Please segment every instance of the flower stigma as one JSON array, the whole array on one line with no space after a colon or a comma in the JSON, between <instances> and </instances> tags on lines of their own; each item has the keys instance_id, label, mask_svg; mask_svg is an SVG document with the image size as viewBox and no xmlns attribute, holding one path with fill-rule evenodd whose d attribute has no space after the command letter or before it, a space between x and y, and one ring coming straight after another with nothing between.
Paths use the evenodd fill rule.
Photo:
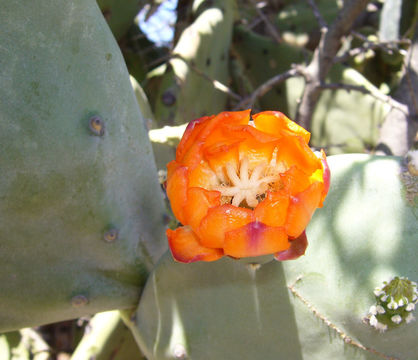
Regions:
<instances>
[{"instance_id":1,"label":"flower stigma","mask_svg":"<svg viewBox=\"0 0 418 360\"><path fill-rule=\"evenodd\" d=\"M238 172L233 164L227 163L225 167L226 176L221 183L213 188L221 193L223 203L230 203L234 206L247 206L254 209L265 197L266 192L279 180L279 174L286 170L285 165L281 162L278 163L276 159L277 155L277 149L274 150L271 161L268 163L265 161L258 163L251 171L248 157L244 156L241 160Z\"/></svg>"}]
</instances>

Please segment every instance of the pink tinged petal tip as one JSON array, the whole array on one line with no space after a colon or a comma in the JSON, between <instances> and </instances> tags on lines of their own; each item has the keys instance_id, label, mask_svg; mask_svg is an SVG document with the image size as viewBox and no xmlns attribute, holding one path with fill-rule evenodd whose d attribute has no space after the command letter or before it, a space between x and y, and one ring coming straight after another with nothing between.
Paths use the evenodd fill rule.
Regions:
<instances>
[{"instance_id":1,"label":"pink tinged petal tip","mask_svg":"<svg viewBox=\"0 0 418 360\"><path fill-rule=\"evenodd\" d=\"M303 231L303 233L298 237L292 240L290 240L290 248L286 250L276 253L274 257L277 261L292 260L296 259L305 254L306 249L308 244L307 236L305 231Z\"/></svg>"}]
</instances>

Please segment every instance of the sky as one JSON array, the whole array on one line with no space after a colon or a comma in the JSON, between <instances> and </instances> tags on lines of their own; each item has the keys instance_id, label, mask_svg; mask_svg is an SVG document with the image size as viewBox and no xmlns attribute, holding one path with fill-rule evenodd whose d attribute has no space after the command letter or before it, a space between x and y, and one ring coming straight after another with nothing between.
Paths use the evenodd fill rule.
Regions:
<instances>
[{"instance_id":1,"label":"sky","mask_svg":"<svg viewBox=\"0 0 418 360\"><path fill-rule=\"evenodd\" d=\"M147 10L145 7L138 15L138 19L140 28L147 36L150 40L156 43L156 45L169 45L173 38L174 34L174 28L173 26L176 20L176 14L175 10L177 5L177 0L165 0L154 14L145 22L145 17Z\"/></svg>"}]
</instances>

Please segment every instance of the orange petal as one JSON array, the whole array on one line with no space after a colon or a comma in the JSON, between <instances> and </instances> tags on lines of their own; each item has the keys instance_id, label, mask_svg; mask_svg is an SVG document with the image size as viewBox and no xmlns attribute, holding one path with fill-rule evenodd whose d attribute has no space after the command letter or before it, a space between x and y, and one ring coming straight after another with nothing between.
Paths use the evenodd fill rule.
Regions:
<instances>
[{"instance_id":1,"label":"orange petal","mask_svg":"<svg viewBox=\"0 0 418 360\"><path fill-rule=\"evenodd\" d=\"M233 125L227 124L222 126L222 130L214 130L215 135L211 135L209 140L213 141L208 144L205 142L204 151L204 157L209 163L212 169L216 172L218 176L222 177L222 172L227 163L233 163L237 169L239 160L245 156L249 161L249 168L252 169L262 162L267 164L271 159L274 148L277 146L277 139L271 135L265 134L257 130L253 126L245 125Z\"/></svg>"},{"instance_id":2,"label":"orange petal","mask_svg":"<svg viewBox=\"0 0 418 360\"><path fill-rule=\"evenodd\" d=\"M219 143L224 144L228 144L236 142L245 139L245 134L240 133L240 130L244 127L249 125L236 124L229 122L229 118L226 118L225 121L219 122L216 127L212 129L205 140L204 148L209 148ZM246 124L248 123L249 118L245 118Z\"/></svg>"},{"instance_id":3,"label":"orange petal","mask_svg":"<svg viewBox=\"0 0 418 360\"><path fill-rule=\"evenodd\" d=\"M207 162L203 161L201 163L192 169L189 169L188 180L189 178L189 187L201 187L207 189L213 188L215 186L219 185L218 179L215 172L211 169Z\"/></svg>"},{"instance_id":4,"label":"orange petal","mask_svg":"<svg viewBox=\"0 0 418 360\"><path fill-rule=\"evenodd\" d=\"M261 163L269 163L272 157L273 151L278 145L278 139L272 136L263 133L251 126L247 126L245 130L247 136L245 140L241 142L239 146L240 158L246 157L249 161L249 165L250 169L255 167Z\"/></svg>"},{"instance_id":5,"label":"orange petal","mask_svg":"<svg viewBox=\"0 0 418 360\"><path fill-rule=\"evenodd\" d=\"M252 222L244 226L226 233L225 238L224 251L225 255L229 255L237 258L257 256L275 253L281 251L288 249L290 245L288 239L285 229L282 227L271 227L259 222Z\"/></svg>"},{"instance_id":6,"label":"orange petal","mask_svg":"<svg viewBox=\"0 0 418 360\"><path fill-rule=\"evenodd\" d=\"M232 127L230 132L231 132L238 135L240 133L244 134L245 138L249 137L249 136L258 142L265 143L274 141L278 140L278 138L282 137L281 135L277 136L261 131L255 127L251 125L242 125L240 126L235 126L233 129Z\"/></svg>"},{"instance_id":7,"label":"orange petal","mask_svg":"<svg viewBox=\"0 0 418 360\"><path fill-rule=\"evenodd\" d=\"M223 179L223 172L225 167L227 163L233 164L235 168L238 168L239 158L239 143L225 144L218 144L204 150L204 157L208 162L210 167L219 178Z\"/></svg>"},{"instance_id":8,"label":"orange petal","mask_svg":"<svg viewBox=\"0 0 418 360\"><path fill-rule=\"evenodd\" d=\"M181 167L181 163L180 165L176 160L171 160L167 165L167 181L171 178L175 171L180 167Z\"/></svg>"},{"instance_id":9,"label":"orange petal","mask_svg":"<svg viewBox=\"0 0 418 360\"><path fill-rule=\"evenodd\" d=\"M216 116L213 115L211 116L206 116L192 120L187 126L180 142L176 150L176 160L181 161L184 156L189 150L195 142L197 137L198 137L205 127L207 127L212 119Z\"/></svg>"},{"instance_id":10,"label":"orange petal","mask_svg":"<svg viewBox=\"0 0 418 360\"><path fill-rule=\"evenodd\" d=\"M199 187L192 187L187 190L187 201L186 205L184 209L184 213L187 225L190 225L193 230L197 232L200 224L202 220L207 214L209 208L220 205L220 192L216 191L209 191Z\"/></svg>"},{"instance_id":11,"label":"orange petal","mask_svg":"<svg viewBox=\"0 0 418 360\"><path fill-rule=\"evenodd\" d=\"M168 238L169 246L174 259L179 262L188 263L198 261L213 261L217 260L223 256L223 251L220 249L211 249L200 245L198 238L188 225L175 230L167 229L166 234Z\"/></svg>"},{"instance_id":12,"label":"orange petal","mask_svg":"<svg viewBox=\"0 0 418 360\"><path fill-rule=\"evenodd\" d=\"M307 144L310 139L310 133L306 130L285 116L283 113L275 111L266 111L253 115L252 117L254 121L256 128L266 133L281 137L282 131L283 130L302 137Z\"/></svg>"},{"instance_id":13,"label":"orange petal","mask_svg":"<svg viewBox=\"0 0 418 360\"><path fill-rule=\"evenodd\" d=\"M195 125L189 124L188 128L191 127L191 134L186 136L186 141L184 146L181 141L177 149L176 156L176 160L181 163L192 167L196 166L200 161L202 157L202 149L205 144L207 139L217 127L223 124L239 124L248 123L249 120L250 110L244 110L246 111L232 112L223 112L213 117L207 118L201 121L197 120ZM196 136L194 133L196 131Z\"/></svg>"},{"instance_id":14,"label":"orange petal","mask_svg":"<svg viewBox=\"0 0 418 360\"><path fill-rule=\"evenodd\" d=\"M277 157L278 161L284 161L290 169L293 164L309 175L313 173L318 169L322 169L322 165L321 161L313 152L308 146L304 140L299 136L290 135L288 136L282 137L279 141Z\"/></svg>"},{"instance_id":15,"label":"orange petal","mask_svg":"<svg viewBox=\"0 0 418 360\"><path fill-rule=\"evenodd\" d=\"M251 210L230 205L224 205L215 207L208 210L207 216L203 219L199 228L200 240L202 245L212 248L222 248L223 246L226 232L236 229L245 225L252 221L253 213Z\"/></svg>"},{"instance_id":16,"label":"orange petal","mask_svg":"<svg viewBox=\"0 0 418 360\"><path fill-rule=\"evenodd\" d=\"M322 207L323 202L328 193L330 185L331 177L330 169L328 165L325 152L321 148L321 160L323 167L323 177L324 187L322 195L320 207Z\"/></svg>"},{"instance_id":17,"label":"orange petal","mask_svg":"<svg viewBox=\"0 0 418 360\"><path fill-rule=\"evenodd\" d=\"M290 196L290 201L286 223L287 234L291 237L297 237L304 231L310 220L315 210L319 205L321 200L323 188L323 184L319 182L315 182L309 186L306 190L294 196Z\"/></svg>"},{"instance_id":18,"label":"orange petal","mask_svg":"<svg viewBox=\"0 0 418 360\"><path fill-rule=\"evenodd\" d=\"M295 195L305 190L309 187L311 183L310 179L307 174L295 166L292 166L290 169L280 175L280 183L281 181L283 191L285 191L290 195Z\"/></svg>"},{"instance_id":19,"label":"orange petal","mask_svg":"<svg viewBox=\"0 0 418 360\"><path fill-rule=\"evenodd\" d=\"M187 200L187 190L188 182L187 175L188 171L186 167L181 166L171 161L168 165L168 172L169 176L166 183L166 189L167 195L170 201L171 208L175 216L181 223L185 224L184 208L186 204Z\"/></svg>"},{"instance_id":20,"label":"orange petal","mask_svg":"<svg viewBox=\"0 0 418 360\"><path fill-rule=\"evenodd\" d=\"M289 197L286 193L282 192L268 192L266 198L258 204L254 210L254 214L255 220L264 223L265 225L279 227L284 225L286 221L287 216L287 212L289 204Z\"/></svg>"},{"instance_id":21,"label":"orange petal","mask_svg":"<svg viewBox=\"0 0 418 360\"><path fill-rule=\"evenodd\" d=\"M305 254L305 253L308 243L305 230L303 231L301 235L297 238L296 239L290 240L290 245L289 249L279 252L275 254L275 259L278 261L288 260L292 260L296 259Z\"/></svg>"}]
</instances>

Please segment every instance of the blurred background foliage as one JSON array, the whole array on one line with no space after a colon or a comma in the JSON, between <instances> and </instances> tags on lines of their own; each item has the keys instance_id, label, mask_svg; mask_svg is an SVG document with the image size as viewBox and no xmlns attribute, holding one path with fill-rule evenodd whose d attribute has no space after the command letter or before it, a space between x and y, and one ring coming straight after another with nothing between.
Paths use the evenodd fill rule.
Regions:
<instances>
[{"instance_id":1,"label":"blurred background foliage","mask_svg":"<svg viewBox=\"0 0 418 360\"><path fill-rule=\"evenodd\" d=\"M102 13L108 23L121 50L131 77L131 82L141 108L145 114L157 164L163 180L165 164L174 157L175 148L188 122L195 118L228 110L252 108L254 112L266 110L279 110L294 119L298 118L299 107L308 79L303 74L321 43L327 28L337 21L343 7L343 0L269 0L96 0ZM332 66L321 83L320 97L311 112L308 126L312 134L311 145L316 148L324 148L328 154L351 153L355 152L403 155L417 143L418 69L418 2L414 0L370 0L351 25L349 31L338 39L340 46L332 61ZM0 335L0 359L116 359L141 358L129 332L124 326L117 311L92 320L82 319ZM94 332L101 340L94 339L96 345L117 334L107 348L98 348L91 353L79 350L72 355L84 332L97 328L100 321L107 321L106 333ZM79 346L88 346L85 339Z\"/></svg>"},{"instance_id":2,"label":"blurred background foliage","mask_svg":"<svg viewBox=\"0 0 418 360\"><path fill-rule=\"evenodd\" d=\"M167 1L125 1L123 7L119 1L97 1L120 46L130 73L140 85L149 101L154 116L148 123L158 166L162 170L173 155L173 149L184 129L182 125L195 118L223 111L250 108L255 112L266 110L280 110L296 121L307 78L298 73L281 82L274 79L293 68L302 69L308 66L324 32L321 27L332 25L344 4L341 0L299 1L276 0L272 1L240 0L212 1L171 0ZM383 1L370 1L350 27L350 31L340 38L340 47L324 80L319 100L311 111L308 126L312 132L311 146L324 148L328 154L357 152L382 153L389 155L403 155L416 141L417 115L417 51L414 45L417 41L417 2L412 0L387 0ZM396 123L390 125L384 135L380 131L389 115L392 119L400 117Z\"/></svg>"}]
</instances>

